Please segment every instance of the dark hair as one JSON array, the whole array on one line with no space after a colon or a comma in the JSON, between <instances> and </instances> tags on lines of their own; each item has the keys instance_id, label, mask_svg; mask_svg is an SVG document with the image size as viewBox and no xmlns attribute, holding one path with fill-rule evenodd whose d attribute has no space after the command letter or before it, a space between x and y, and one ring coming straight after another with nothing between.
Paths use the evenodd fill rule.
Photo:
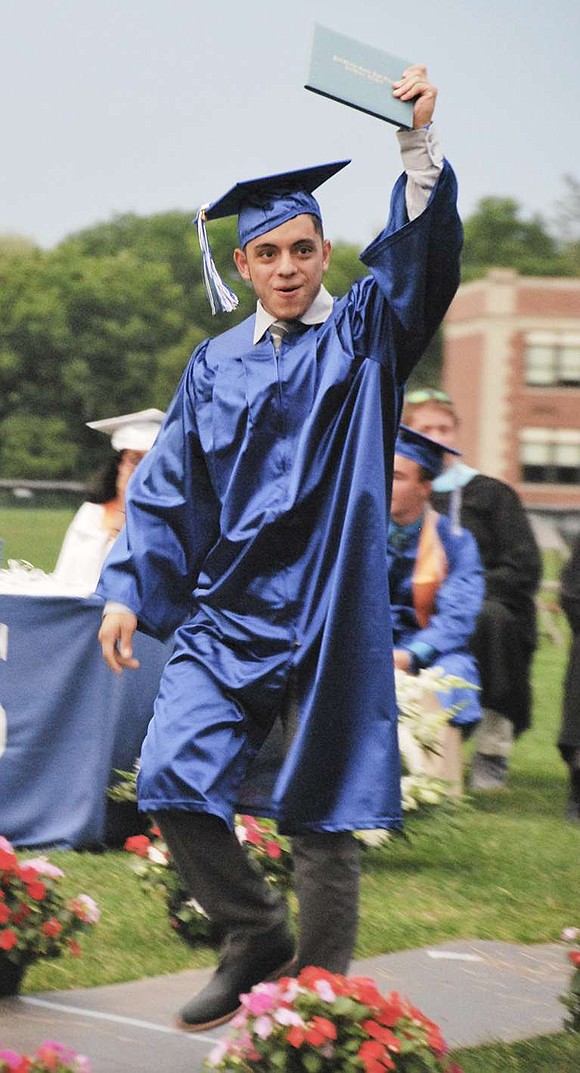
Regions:
<instances>
[{"instance_id":1,"label":"dark hair","mask_svg":"<svg viewBox=\"0 0 580 1073\"><path fill-rule=\"evenodd\" d=\"M115 452L112 456L109 461L94 477L88 491L87 497L90 502L101 504L106 503L116 498L117 490L116 485L118 472L122 456L122 452Z\"/></svg>"},{"instance_id":2,"label":"dark hair","mask_svg":"<svg viewBox=\"0 0 580 1073\"><path fill-rule=\"evenodd\" d=\"M324 234L323 223L320 217L314 214L308 214L313 224L315 230L318 236L324 241Z\"/></svg>"}]
</instances>

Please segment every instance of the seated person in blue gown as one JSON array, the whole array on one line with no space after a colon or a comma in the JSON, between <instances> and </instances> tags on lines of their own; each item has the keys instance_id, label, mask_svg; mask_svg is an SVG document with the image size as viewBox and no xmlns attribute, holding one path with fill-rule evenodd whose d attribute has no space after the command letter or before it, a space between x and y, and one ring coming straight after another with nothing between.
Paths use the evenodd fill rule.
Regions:
<instances>
[{"instance_id":1,"label":"seated person in blue gown","mask_svg":"<svg viewBox=\"0 0 580 1073\"><path fill-rule=\"evenodd\" d=\"M404 170L394 189L387 226L361 255L370 275L355 282L345 296L334 300L321 283L332 252L313 191L347 161L241 182L197 216L206 283L215 309L232 309L235 299L214 266L204 222L237 213L239 241L233 260L258 297L256 314L196 347L155 444L130 483L125 527L107 561L97 590L106 602L100 636L104 657L115 672L135 666L131 641L136 628L161 638L176 634L142 752L138 784L139 808L155 815L185 885L225 936L218 968L207 986L180 1011L179 1025L195 1032L229 1020L239 1007L239 995L263 979L286 972L296 950L284 900L251 866L233 831L236 809L274 818L292 841L299 914L298 967L310 964L345 973L356 941L359 875L357 830L401 826L400 778L387 574L388 513L394 444L406 381L447 309L458 283L461 236L453 171L439 150L431 123L436 93L423 67L412 66L395 86L394 95L414 101L414 130L400 132ZM271 785L256 787L253 768L281 717L285 748Z\"/></svg>"},{"instance_id":2,"label":"seated person in blue gown","mask_svg":"<svg viewBox=\"0 0 580 1073\"><path fill-rule=\"evenodd\" d=\"M429 504L432 480L442 471L447 448L402 425L395 446L392 499L388 543L388 565L395 668L414 675L424 668L438 666L447 674L459 677L472 686L479 687L479 676L476 662L468 647L484 597L483 569L475 540L468 530L455 527L447 516L438 515ZM458 686L440 694L440 699L445 708L454 708L451 724L465 728L482 718L478 690Z\"/></svg>"}]
</instances>

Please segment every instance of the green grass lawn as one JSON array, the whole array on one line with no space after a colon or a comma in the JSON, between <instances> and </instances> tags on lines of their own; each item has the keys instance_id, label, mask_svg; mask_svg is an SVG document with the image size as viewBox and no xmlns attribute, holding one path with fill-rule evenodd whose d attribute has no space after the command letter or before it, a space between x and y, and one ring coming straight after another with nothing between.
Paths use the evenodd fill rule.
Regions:
<instances>
[{"instance_id":1,"label":"green grass lawn","mask_svg":"<svg viewBox=\"0 0 580 1073\"><path fill-rule=\"evenodd\" d=\"M561 687L567 651L543 638L534 663L534 726L515 746L508 790L494 794L475 794L459 806L408 819L406 839L399 838L378 849L365 851L358 957L425 946L451 939L491 939L525 943L556 942L564 926L580 925L580 828L563 821L567 774L555 745L561 710ZM65 870L70 893L86 892L98 901L103 917L93 935L86 938L81 959L64 958L34 964L26 974L24 991L93 986L211 964L215 955L207 946L191 951L170 928L161 898L142 890L123 850L101 854L56 852L49 856ZM577 1073L580 1068L580 1038L564 1034L506 1047L498 1045L462 1052L457 1057L467 1073ZM8 556L28 559L36 565L51 570L71 511L0 510L0 533L6 541Z\"/></svg>"},{"instance_id":2,"label":"green grass lawn","mask_svg":"<svg viewBox=\"0 0 580 1073\"><path fill-rule=\"evenodd\" d=\"M25 560L34 566L47 572L53 571L65 532L75 513L74 509L63 508L57 509L5 507L0 506L0 538L4 543L4 565L11 559Z\"/></svg>"}]
</instances>

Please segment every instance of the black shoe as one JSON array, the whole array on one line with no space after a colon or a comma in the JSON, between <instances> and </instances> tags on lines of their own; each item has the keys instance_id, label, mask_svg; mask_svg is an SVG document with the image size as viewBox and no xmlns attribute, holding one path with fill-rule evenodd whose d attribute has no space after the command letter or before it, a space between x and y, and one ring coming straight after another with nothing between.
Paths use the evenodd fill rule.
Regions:
<instances>
[{"instance_id":1,"label":"black shoe","mask_svg":"<svg viewBox=\"0 0 580 1073\"><path fill-rule=\"evenodd\" d=\"M239 996L250 991L253 986L265 980L274 980L291 972L295 965L295 946L293 938L285 926L276 928L272 933L256 933L250 940L246 937L239 940L226 942L225 951L213 976L204 989L182 1008L177 1020L177 1026L188 1032L196 1032L215 1027L230 1020L240 1008Z\"/></svg>"},{"instance_id":2,"label":"black shoe","mask_svg":"<svg viewBox=\"0 0 580 1073\"><path fill-rule=\"evenodd\" d=\"M477 752L473 758L469 776L469 785L472 790L485 791L505 789L509 774L507 759L503 757L487 755Z\"/></svg>"}]
</instances>

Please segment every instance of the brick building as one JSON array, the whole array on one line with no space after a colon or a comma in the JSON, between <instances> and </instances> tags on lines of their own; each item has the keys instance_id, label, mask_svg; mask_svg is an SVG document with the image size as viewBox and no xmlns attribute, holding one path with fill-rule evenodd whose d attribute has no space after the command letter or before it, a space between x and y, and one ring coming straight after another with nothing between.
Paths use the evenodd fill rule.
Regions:
<instances>
[{"instance_id":1,"label":"brick building","mask_svg":"<svg viewBox=\"0 0 580 1073\"><path fill-rule=\"evenodd\" d=\"M522 277L512 269L492 269L484 279L461 285L444 323L444 364L443 383L461 414L460 443L467 463L514 486L528 509L554 515L580 514L580 278Z\"/></svg>"}]
</instances>

